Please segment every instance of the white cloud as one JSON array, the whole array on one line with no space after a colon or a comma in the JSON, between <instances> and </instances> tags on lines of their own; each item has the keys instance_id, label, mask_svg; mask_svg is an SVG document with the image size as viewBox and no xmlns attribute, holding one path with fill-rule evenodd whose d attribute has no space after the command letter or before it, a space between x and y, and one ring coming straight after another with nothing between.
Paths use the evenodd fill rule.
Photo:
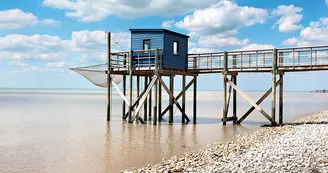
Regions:
<instances>
[{"instance_id":1,"label":"white cloud","mask_svg":"<svg viewBox=\"0 0 328 173\"><path fill-rule=\"evenodd\" d=\"M26 67L31 65L28 64L23 62L17 61L11 61L10 60L9 65L13 66L17 66Z\"/></svg>"},{"instance_id":2,"label":"white cloud","mask_svg":"<svg viewBox=\"0 0 328 173\"><path fill-rule=\"evenodd\" d=\"M188 53L196 54L199 53L205 53L218 52L214 49L208 48L202 48L194 47L188 50L190 51Z\"/></svg>"},{"instance_id":3,"label":"white cloud","mask_svg":"<svg viewBox=\"0 0 328 173\"><path fill-rule=\"evenodd\" d=\"M60 9L65 11L66 16L78 19L85 22L91 22L103 20L105 18L112 15L116 15L131 18L146 16L160 15L163 16L171 16L179 14L185 14L194 10L204 8L208 6L213 3L217 2L217 0L204 0L200 4L198 0L182 0L178 1L172 0L133 0L135 1L127 0L78 0L74 1L66 0L44 0L42 5L46 6Z\"/></svg>"},{"instance_id":4,"label":"white cloud","mask_svg":"<svg viewBox=\"0 0 328 173\"><path fill-rule=\"evenodd\" d=\"M9 9L11 10L0 11L0 28L7 29L15 29L27 26L31 26L35 25L39 22L37 17L35 16L31 13L26 12L26 13L18 9Z\"/></svg>"},{"instance_id":5,"label":"white cloud","mask_svg":"<svg viewBox=\"0 0 328 173\"><path fill-rule=\"evenodd\" d=\"M56 20L50 19L45 19L43 20L39 23L46 25L54 26L54 27L62 25L61 24L61 22Z\"/></svg>"},{"instance_id":6,"label":"white cloud","mask_svg":"<svg viewBox=\"0 0 328 173\"><path fill-rule=\"evenodd\" d=\"M57 62L50 62L45 65L48 67L60 68L63 67L68 66L70 63L66 61L59 61Z\"/></svg>"},{"instance_id":7,"label":"white cloud","mask_svg":"<svg viewBox=\"0 0 328 173\"><path fill-rule=\"evenodd\" d=\"M326 4L327 6L328 4L328 0L325 0Z\"/></svg>"},{"instance_id":8,"label":"white cloud","mask_svg":"<svg viewBox=\"0 0 328 173\"><path fill-rule=\"evenodd\" d=\"M275 47L273 45L265 44L251 44L246 46L245 46L240 49L243 50L256 50L267 49L271 49Z\"/></svg>"},{"instance_id":9,"label":"white cloud","mask_svg":"<svg viewBox=\"0 0 328 173\"><path fill-rule=\"evenodd\" d=\"M239 6L233 2L226 0L222 1L211 6L211 7L199 10L196 10L193 14L185 16L183 20L178 22L175 24L178 28L182 28L187 30L197 35L209 34L228 33L236 33L238 28L243 27L248 27L258 23L262 24L265 23L267 16L267 10L259 8L244 6L245 7Z\"/></svg>"},{"instance_id":10,"label":"white cloud","mask_svg":"<svg viewBox=\"0 0 328 173\"><path fill-rule=\"evenodd\" d=\"M222 38L215 35L210 35L212 36L203 36L199 38L198 43L200 46L205 47L216 47L227 48L243 46L247 45L249 42L249 40L248 39L240 40L236 38L232 37Z\"/></svg>"},{"instance_id":11,"label":"white cloud","mask_svg":"<svg viewBox=\"0 0 328 173\"><path fill-rule=\"evenodd\" d=\"M293 37L291 38L290 38L284 41L283 44L283 45L287 46L291 46L296 45L299 40L297 38Z\"/></svg>"},{"instance_id":12,"label":"white cloud","mask_svg":"<svg viewBox=\"0 0 328 173\"><path fill-rule=\"evenodd\" d=\"M62 23L59 21L58 21L51 19L45 19L40 21L36 16L31 13L21 11L20 9L12 9L8 10L0 11L0 17L1 15L0 22L0 28L5 29L15 29L22 28L28 26L33 26L38 24L42 24L52 26L58 26Z\"/></svg>"},{"instance_id":13,"label":"white cloud","mask_svg":"<svg viewBox=\"0 0 328 173\"><path fill-rule=\"evenodd\" d=\"M165 21L162 23L162 27L167 29L171 28L175 21L176 20L168 20L170 21Z\"/></svg>"},{"instance_id":14,"label":"white cloud","mask_svg":"<svg viewBox=\"0 0 328 173\"><path fill-rule=\"evenodd\" d=\"M299 14L303 9L299 7L295 7L294 5L284 6L286 5L281 5L272 11L272 15L275 16L281 16L281 18L276 22L274 26L278 25L279 31L282 32L291 32L300 29L304 28L303 27L299 22L303 19L303 15L301 14Z\"/></svg>"},{"instance_id":15,"label":"white cloud","mask_svg":"<svg viewBox=\"0 0 328 173\"><path fill-rule=\"evenodd\" d=\"M326 39L328 36L328 18L322 18L318 21L312 22L310 22L309 26L303 29L300 33L300 38L290 38L284 41L284 43L289 43L289 46L311 46L326 45L328 44L328 40Z\"/></svg>"}]
</instances>

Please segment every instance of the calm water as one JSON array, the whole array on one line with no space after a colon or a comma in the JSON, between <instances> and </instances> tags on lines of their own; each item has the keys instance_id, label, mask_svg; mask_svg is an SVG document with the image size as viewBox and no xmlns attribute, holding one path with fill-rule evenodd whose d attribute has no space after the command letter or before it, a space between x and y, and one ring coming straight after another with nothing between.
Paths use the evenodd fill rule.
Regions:
<instances>
[{"instance_id":1,"label":"calm water","mask_svg":"<svg viewBox=\"0 0 328 173\"><path fill-rule=\"evenodd\" d=\"M199 148L208 143L219 141L225 141L237 134L252 132L268 121L260 114L255 112L240 126L222 126L220 120L222 113L222 93L218 91L202 91L198 93L198 124L181 125L181 115L176 112L174 125L169 125L165 122L158 126L135 124L129 124L121 120L121 101L118 95L114 95L112 118L110 123L106 123L106 94L100 90L89 91L83 90L19 90L1 89L0 97L0 172L47 172L51 173L62 172L117 172L132 167L140 167L146 164L152 164L160 162L163 157L167 158L173 155L180 155L188 151ZM300 117L328 108L328 94L319 94L296 92L285 93L285 121L292 121ZM239 97L238 108L239 116L248 110L249 104ZM270 113L270 99L260 105ZM260 97L262 92L249 93L254 100ZM187 100L187 108L191 108L191 99L192 93L188 93ZM192 110L188 109L187 113L191 119Z\"/></svg>"}]
</instances>

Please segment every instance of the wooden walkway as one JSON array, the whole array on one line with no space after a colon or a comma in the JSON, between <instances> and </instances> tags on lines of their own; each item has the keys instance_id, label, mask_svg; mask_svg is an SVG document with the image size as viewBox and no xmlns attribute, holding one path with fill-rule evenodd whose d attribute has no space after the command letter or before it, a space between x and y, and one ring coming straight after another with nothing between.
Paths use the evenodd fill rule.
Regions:
<instances>
[{"instance_id":1,"label":"wooden walkway","mask_svg":"<svg viewBox=\"0 0 328 173\"><path fill-rule=\"evenodd\" d=\"M223 82L223 105L222 120L224 125L231 121L235 124L240 124L253 110L257 110L270 121L271 125L276 125L277 86L279 86L278 98L279 116L278 120L279 124L283 124L283 92L284 74L288 72L302 72L311 71L328 70L328 46L319 46L317 47L306 47L244 51L218 52L213 53L191 54L188 55L188 70L176 69L166 69L161 67L161 50L157 49L145 51L122 52L110 53L109 60L110 65L107 71L108 77L108 82L113 84L114 87L121 96L123 100L122 107L122 118L125 119L129 118L130 123L137 121L143 123L153 119L153 123L161 122L162 118L169 112L169 123L173 123L173 105L175 104L181 113L183 123L188 123L190 119L185 112L186 103L185 92L193 85L193 123L196 123L197 103L197 77L202 74L217 73L222 74ZM272 73L272 85L263 96L256 101L252 100L245 92L238 88L237 81L237 77L239 73ZM251 106L249 110L239 118L237 115L237 93L249 102ZM182 90L178 95L174 96L174 78L177 74L182 76ZM109 74L114 74L123 75L123 92L111 80ZM271 93L271 98L272 105L269 113L259 106ZM162 88L169 94L169 105L162 112ZM133 103L132 98L132 89L133 77L136 77L137 98ZM130 76L129 87L129 99L126 93L126 75ZM145 90L140 92L140 77L144 77L144 86ZM228 117L230 101L232 99L232 116ZM169 88L163 81L162 77L169 77ZM186 81L186 76L192 76L192 78L187 85ZM144 112L143 119L139 112L143 108ZM108 121L110 118L110 111L108 111ZM147 65L141 62L146 59ZM127 105L128 111L125 110ZM111 99L109 96L109 104Z\"/></svg>"}]
</instances>

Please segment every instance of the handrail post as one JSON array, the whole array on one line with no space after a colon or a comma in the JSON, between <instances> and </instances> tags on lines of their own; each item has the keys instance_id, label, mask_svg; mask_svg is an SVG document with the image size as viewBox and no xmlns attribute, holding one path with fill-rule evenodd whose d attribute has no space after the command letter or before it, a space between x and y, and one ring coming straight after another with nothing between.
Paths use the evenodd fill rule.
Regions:
<instances>
[{"instance_id":1,"label":"handrail post","mask_svg":"<svg viewBox=\"0 0 328 173\"><path fill-rule=\"evenodd\" d=\"M278 49L274 48L272 54L272 102L271 119L271 123L272 125L276 125L275 119L276 109L276 85L275 87L276 81L277 65L277 50Z\"/></svg>"}]
</instances>

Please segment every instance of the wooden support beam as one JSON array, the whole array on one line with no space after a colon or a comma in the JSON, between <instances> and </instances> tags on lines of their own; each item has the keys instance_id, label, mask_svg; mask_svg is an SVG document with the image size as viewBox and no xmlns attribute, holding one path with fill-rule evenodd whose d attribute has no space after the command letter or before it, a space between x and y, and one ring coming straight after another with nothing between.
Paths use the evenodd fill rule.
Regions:
<instances>
[{"instance_id":1,"label":"wooden support beam","mask_svg":"<svg viewBox=\"0 0 328 173\"><path fill-rule=\"evenodd\" d=\"M228 62L228 53L226 52L224 52L224 56L223 58L224 64L223 68L224 67L222 72L223 80L223 125L226 125L227 119L227 78Z\"/></svg>"},{"instance_id":2,"label":"wooden support beam","mask_svg":"<svg viewBox=\"0 0 328 173\"><path fill-rule=\"evenodd\" d=\"M180 92L176 98L178 101L182 96L184 91L185 92L186 91L194 84L195 80L196 79L192 79L185 88L185 89ZM166 114L170 107L168 105L165 110L161 113L161 118Z\"/></svg>"},{"instance_id":3,"label":"wooden support beam","mask_svg":"<svg viewBox=\"0 0 328 173\"><path fill-rule=\"evenodd\" d=\"M272 54L272 102L271 119L272 119L271 123L272 125L276 125L275 117L276 113L276 89L275 85L276 81L277 65L277 59L278 53L276 48L274 48Z\"/></svg>"},{"instance_id":4,"label":"wooden support beam","mask_svg":"<svg viewBox=\"0 0 328 173\"><path fill-rule=\"evenodd\" d=\"M261 113L271 122L272 122L272 121L269 115L258 105L249 97L248 97L246 93L245 93L241 90L232 82L227 78L226 79L227 81L239 94L245 99Z\"/></svg>"},{"instance_id":5,"label":"wooden support beam","mask_svg":"<svg viewBox=\"0 0 328 173\"><path fill-rule=\"evenodd\" d=\"M194 76L194 83L193 87L194 85L193 98L193 124L196 124L197 122L197 76Z\"/></svg>"},{"instance_id":6,"label":"wooden support beam","mask_svg":"<svg viewBox=\"0 0 328 173\"><path fill-rule=\"evenodd\" d=\"M173 122L173 115L174 117L173 112L174 114L173 109L174 109L173 106L173 98L169 96L169 108L170 106L169 113L169 123L172 124ZM172 93L173 95L174 91L174 77L172 74L170 77L170 81L169 86L170 84L170 91L169 89L170 93Z\"/></svg>"},{"instance_id":7,"label":"wooden support beam","mask_svg":"<svg viewBox=\"0 0 328 173\"><path fill-rule=\"evenodd\" d=\"M137 91L136 95L137 99L140 95L140 76L135 77L137 78L136 81L136 93ZM138 116L140 116L139 113Z\"/></svg>"},{"instance_id":8,"label":"wooden support beam","mask_svg":"<svg viewBox=\"0 0 328 173\"><path fill-rule=\"evenodd\" d=\"M180 111L181 112L183 117L186 119L186 123L190 122L190 120L183 110L182 109L182 108L177 100L170 91L169 89L161 78L159 78L159 81L167 93L168 93L170 98L168 99L172 99L174 103L175 103L177 107Z\"/></svg>"},{"instance_id":9,"label":"wooden support beam","mask_svg":"<svg viewBox=\"0 0 328 173\"><path fill-rule=\"evenodd\" d=\"M123 75L123 84L122 82L123 88L123 94L125 98L126 96L126 75ZM123 99L122 104L122 119L124 119L126 112L126 103Z\"/></svg>"},{"instance_id":10,"label":"wooden support beam","mask_svg":"<svg viewBox=\"0 0 328 173\"><path fill-rule=\"evenodd\" d=\"M258 105L259 105L270 95L272 91L272 87L255 103ZM237 121L237 124L239 124L254 110L255 110L255 107L253 106ZM275 87L276 87L281 84L282 81L280 80L278 80L275 85Z\"/></svg>"},{"instance_id":11,"label":"wooden support beam","mask_svg":"<svg viewBox=\"0 0 328 173\"><path fill-rule=\"evenodd\" d=\"M148 103L149 101L148 108L148 112L149 110L148 115L148 121L151 121L152 119L152 92L150 92L148 98ZM149 82L151 82L151 77L149 77Z\"/></svg>"},{"instance_id":12,"label":"wooden support beam","mask_svg":"<svg viewBox=\"0 0 328 173\"><path fill-rule=\"evenodd\" d=\"M280 79L278 80L281 80L281 83L279 87L279 124L283 124L283 91L284 93L283 84L283 78L284 78L283 74L280 74Z\"/></svg>"},{"instance_id":13,"label":"wooden support beam","mask_svg":"<svg viewBox=\"0 0 328 173\"><path fill-rule=\"evenodd\" d=\"M129 65L129 99L130 97L129 102L129 117L128 115L129 119L129 123L130 123L134 122L132 120L132 93L133 89L132 91L133 87L132 89L133 83L133 78L132 74L133 70L132 72L133 68L133 52L134 51L130 50Z\"/></svg>"},{"instance_id":14,"label":"wooden support beam","mask_svg":"<svg viewBox=\"0 0 328 173\"><path fill-rule=\"evenodd\" d=\"M154 112L153 110L154 114L154 118L153 125L156 125L157 123L157 112L158 94L157 96L158 92L158 81L157 79L154 85ZM154 75L157 75L158 71L158 62L159 50L160 49L156 48L155 53L155 66ZM158 77L160 78L159 74Z\"/></svg>"},{"instance_id":15,"label":"wooden support beam","mask_svg":"<svg viewBox=\"0 0 328 173\"><path fill-rule=\"evenodd\" d=\"M147 99L144 104L144 121L147 121L147 102L148 104ZM145 76L144 79L145 79L144 84L144 90L145 88L145 91L148 86L148 76Z\"/></svg>"},{"instance_id":16,"label":"wooden support beam","mask_svg":"<svg viewBox=\"0 0 328 173\"><path fill-rule=\"evenodd\" d=\"M161 122L162 118L161 114L162 110L162 86L160 82L158 82L158 121ZM160 77L161 79L161 76Z\"/></svg>"},{"instance_id":17,"label":"wooden support beam","mask_svg":"<svg viewBox=\"0 0 328 173\"><path fill-rule=\"evenodd\" d=\"M156 74L151 81L151 82L145 92L140 99L139 103L140 103L137 107L135 111L133 113L132 122L134 121L136 117L143 123L144 122L140 117L139 119L138 114L143 104L147 98L147 96L151 93L152 89L152 88L157 81L158 80L158 76Z\"/></svg>"},{"instance_id":18,"label":"wooden support beam","mask_svg":"<svg viewBox=\"0 0 328 173\"><path fill-rule=\"evenodd\" d=\"M228 96L226 110L226 116L228 116L229 109L230 103L231 94L232 88L230 84L228 92ZM231 76L231 80L234 84L234 79L232 75Z\"/></svg>"},{"instance_id":19,"label":"wooden support beam","mask_svg":"<svg viewBox=\"0 0 328 173\"><path fill-rule=\"evenodd\" d=\"M233 124L236 124L237 120L238 120L237 115L237 93L235 89L233 89ZM233 81L236 86L237 86L237 75L233 75L233 79L234 79Z\"/></svg>"},{"instance_id":20,"label":"wooden support beam","mask_svg":"<svg viewBox=\"0 0 328 173\"><path fill-rule=\"evenodd\" d=\"M111 34L109 31L107 34L107 45L108 53L107 60L108 58L107 73L107 121L110 121L111 113L111 88L110 83L111 85L111 76L110 78L111 70Z\"/></svg>"},{"instance_id":21,"label":"wooden support beam","mask_svg":"<svg viewBox=\"0 0 328 173\"><path fill-rule=\"evenodd\" d=\"M186 100L186 89L185 91L186 83L186 77L184 74L182 77L182 109L185 113L186 109L186 102L185 104ZM182 122L183 124L185 123L185 119L182 115Z\"/></svg>"}]
</instances>

